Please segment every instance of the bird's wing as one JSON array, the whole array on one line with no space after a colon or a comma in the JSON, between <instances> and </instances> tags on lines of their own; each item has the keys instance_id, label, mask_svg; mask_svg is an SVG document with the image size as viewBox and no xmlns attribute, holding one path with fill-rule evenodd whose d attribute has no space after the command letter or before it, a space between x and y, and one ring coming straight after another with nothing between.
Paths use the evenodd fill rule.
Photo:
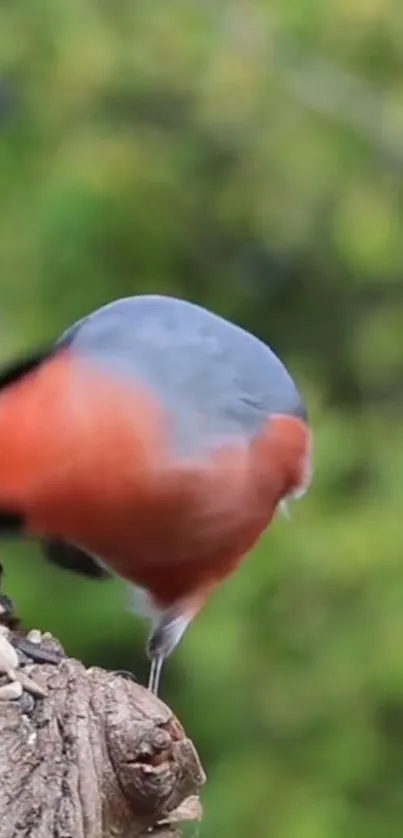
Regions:
<instances>
[{"instance_id":1,"label":"bird's wing","mask_svg":"<svg viewBox=\"0 0 403 838\"><path fill-rule=\"evenodd\" d=\"M112 575L105 566L80 548L57 539L42 541L42 549L45 557L53 564L64 569L69 570L91 578L102 580L110 578Z\"/></svg>"}]
</instances>

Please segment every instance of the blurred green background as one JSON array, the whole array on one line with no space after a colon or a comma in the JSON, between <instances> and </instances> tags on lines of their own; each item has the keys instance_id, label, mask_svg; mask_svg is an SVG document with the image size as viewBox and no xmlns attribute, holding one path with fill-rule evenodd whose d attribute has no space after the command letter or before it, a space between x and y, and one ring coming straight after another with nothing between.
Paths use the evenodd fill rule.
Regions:
<instances>
[{"instance_id":1,"label":"blurred green background","mask_svg":"<svg viewBox=\"0 0 403 838\"><path fill-rule=\"evenodd\" d=\"M190 630L166 669L162 692L197 744L208 774L201 838L401 838L403 823L403 7L399 0L204 0L18 0L0 3L0 356L3 361L58 334L74 319L119 295L164 291L208 305L264 337L286 360L306 396L315 432L315 481L309 494L293 508L292 523L279 518L243 569L217 593ZM7 572L7 591L17 599L25 623L56 632L69 652L90 664L131 668L145 680L144 626L129 613L126 590L119 584L95 585L48 567L34 548L5 544L0 550Z\"/></svg>"}]
</instances>

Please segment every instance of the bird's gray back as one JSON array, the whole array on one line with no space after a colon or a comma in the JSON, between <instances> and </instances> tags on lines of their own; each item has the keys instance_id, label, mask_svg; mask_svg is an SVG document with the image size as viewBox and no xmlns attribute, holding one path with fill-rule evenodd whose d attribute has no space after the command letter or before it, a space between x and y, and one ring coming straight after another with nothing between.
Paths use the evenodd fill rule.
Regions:
<instances>
[{"instance_id":1,"label":"bird's gray back","mask_svg":"<svg viewBox=\"0 0 403 838\"><path fill-rule=\"evenodd\" d=\"M285 413L306 419L306 412L299 391L282 363L270 348L246 331L197 305L170 297L147 295L118 300L94 312L71 327L62 337L60 343L70 345L78 354L92 358L114 372L142 381L160 398L174 419L177 432L177 443L181 450L191 452L231 437L248 437L256 434L271 414Z\"/></svg>"}]
</instances>

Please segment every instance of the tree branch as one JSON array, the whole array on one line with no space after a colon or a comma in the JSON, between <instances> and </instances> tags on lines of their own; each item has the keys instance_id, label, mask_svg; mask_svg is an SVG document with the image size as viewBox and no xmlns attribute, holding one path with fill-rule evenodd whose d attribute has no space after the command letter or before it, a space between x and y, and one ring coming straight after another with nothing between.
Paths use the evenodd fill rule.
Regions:
<instances>
[{"instance_id":1,"label":"tree branch","mask_svg":"<svg viewBox=\"0 0 403 838\"><path fill-rule=\"evenodd\" d=\"M87 669L78 661L65 657L59 644L49 635L40 636L38 632L30 635L40 649L61 652L60 663L33 663L32 658L18 650L18 663L5 655L0 655L0 738L0 838L98 838L135 838L154 831L161 838L177 836L174 825L178 821L199 819L202 812L197 793L206 779L195 749L180 724L167 707L144 688L121 675L94 668ZM18 644L19 634L1 625L1 642Z\"/></svg>"}]
</instances>

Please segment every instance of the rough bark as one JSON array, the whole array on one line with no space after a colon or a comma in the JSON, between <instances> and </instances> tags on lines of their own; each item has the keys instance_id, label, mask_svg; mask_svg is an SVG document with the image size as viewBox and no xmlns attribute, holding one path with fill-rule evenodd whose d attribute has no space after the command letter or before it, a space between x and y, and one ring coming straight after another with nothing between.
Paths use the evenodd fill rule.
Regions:
<instances>
[{"instance_id":1,"label":"rough bark","mask_svg":"<svg viewBox=\"0 0 403 838\"><path fill-rule=\"evenodd\" d=\"M46 694L43 698L25 687L18 698L9 697L10 687L3 692L0 702L0 838L134 838L155 831L159 838L177 835L174 824L182 820L200 819L201 810L197 794L206 779L195 749L171 711L143 687L121 675L96 668L86 669L79 661L63 656L59 664L35 663L21 653L18 668L0 676L0 686L16 684L17 676L33 680ZM41 640L41 649L62 650L55 640L46 635ZM3 636L15 641L12 632L2 628Z\"/></svg>"}]
</instances>

